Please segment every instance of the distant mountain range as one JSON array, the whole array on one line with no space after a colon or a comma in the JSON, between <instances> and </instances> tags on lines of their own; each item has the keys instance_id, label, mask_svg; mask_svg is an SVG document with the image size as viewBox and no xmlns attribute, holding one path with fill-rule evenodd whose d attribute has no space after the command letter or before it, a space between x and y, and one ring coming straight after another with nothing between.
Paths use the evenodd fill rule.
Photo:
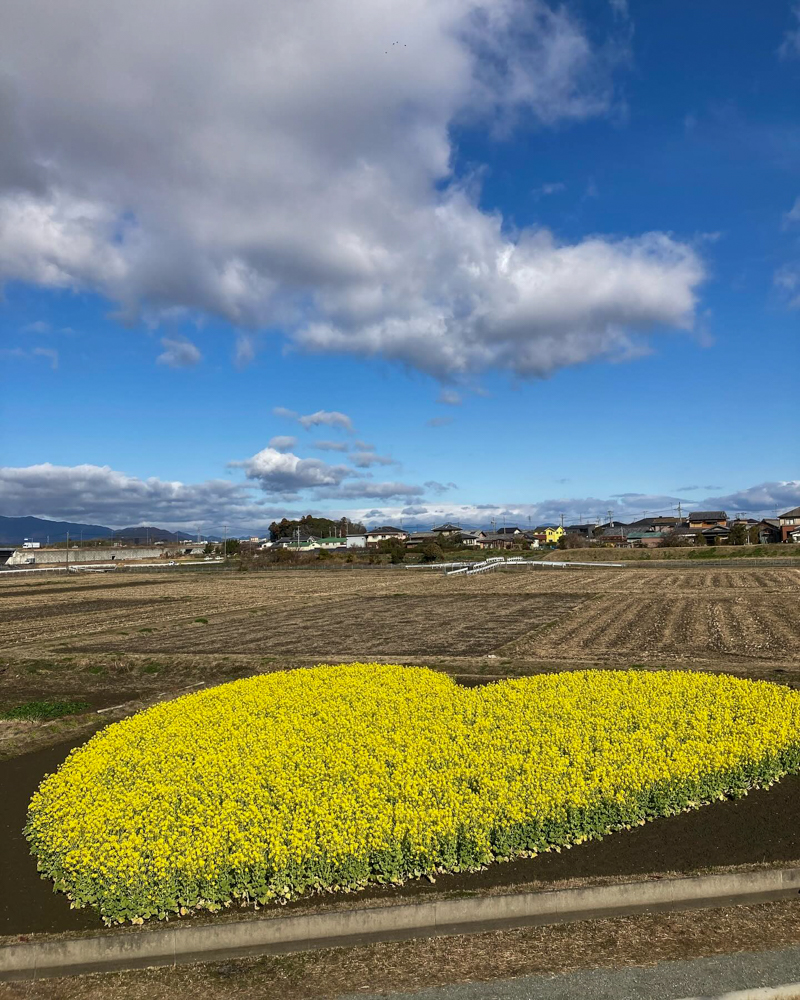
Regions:
<instances>
[{"instance_id":1,"label":"distant mountain range","mask_svg":"<svg viewBox=\"0 0 800 1000\"><path fill-rule=\"evenodd\" d=\"M116 529L98 525L75 522L51 520L31 516L17 517L0 516L0 544L11 545L21 545L25 539L46 544L52 544L65 541L68 532L71 539L78 539L82 537L84 541L95 539L114 538L137 540L141 543L157 541L173 542L185 539L197 537L197 532L192 530L171 532L165 529L149 526L138 526ZM220 541L220 537L212 535L202 535L204 540Z\"/></svg>"}]
</instances>

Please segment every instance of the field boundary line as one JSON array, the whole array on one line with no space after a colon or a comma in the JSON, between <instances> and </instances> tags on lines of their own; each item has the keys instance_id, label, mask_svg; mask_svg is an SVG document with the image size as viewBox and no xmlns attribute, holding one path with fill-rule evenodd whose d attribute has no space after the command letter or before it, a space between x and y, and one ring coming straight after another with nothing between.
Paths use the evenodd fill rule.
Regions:
<instances>
[{"instance_id":1,"label":"field boundary line","mask_svg":"<svg viewBox=\"0 0 800 1000\"><path fill-rule=\"evenodd\" d=\"M550 924L647 912L740 905L800 895L800 867L762 871L687 877L558 890L471 897L301 915L210 923L192 927L190 921L170 927L111 930L94 936L55 941L27 941L0 947L0 981L45 979L60 976L224 960L247 955L290 953L395 940L466 934L538 924Z\"/></svg>"}]
</instances>

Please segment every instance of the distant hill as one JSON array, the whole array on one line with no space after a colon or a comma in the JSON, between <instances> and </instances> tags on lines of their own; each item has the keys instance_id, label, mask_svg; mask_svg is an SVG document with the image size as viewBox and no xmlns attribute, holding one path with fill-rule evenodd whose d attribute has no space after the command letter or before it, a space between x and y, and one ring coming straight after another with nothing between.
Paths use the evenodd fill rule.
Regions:
<instances>
[{"instance_id":1,"label":"distant hill","mask_svg":"<svg viewBox=\"0 0 800 1000\"><path fill-rule=\"evenodd\" d=\"M51 545L66 540L67 531L72 539L82 538L86 541L113 537L132 540L142 543L158 541L174 542L183 539L194 539L197 535L196 530L180 530L173 532L152 526L137 526L115 529L105 526L73 522L44 519L32 516L10 517L0 515L0 544L11 545L21 545L25 539ZM220 540L218 536L204 534L203 539Z\"/></svg>"},{"instance_id":2,"label":"distant hill","mask_svg":"<svg viewBox=\"0 0 800 1000\"><path fill-rule=\"evenodd\" d=\"M48 540L52 543L64 541L68 531L71 537L79 538L82 531L84 539L106 538L114 534L112 529L104 526L44 519L32 516L10 517L0 515L0 542L9 545L21 545L24 539L28 539L46 544Z\"/></svg>"}]
</instances>

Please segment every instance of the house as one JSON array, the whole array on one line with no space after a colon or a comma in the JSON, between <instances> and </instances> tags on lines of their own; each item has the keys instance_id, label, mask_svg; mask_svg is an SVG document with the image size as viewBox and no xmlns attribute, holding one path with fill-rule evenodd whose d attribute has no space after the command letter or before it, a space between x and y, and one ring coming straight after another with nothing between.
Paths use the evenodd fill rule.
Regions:
<instances>
[{"instance_id":1,"label":"house","mask_svg":"<svg viewBox=\"0 0 800 1000\"><path fill-rule=\"evenodd\" d=\"M643 548L653 548L658 546L660 542L669 532L645 530L643 531L628 531L626 538L628 547Z\"/></svg>"},{"instance_id":2,"label":"house","mask_svg":"<svg viewBox=\"0 0 800 1000\"><path fill-rule=\"evenodd\" d=\"M456 534L460 534L461 530L460 526L447 522L438 526L434 526L432 530L437 536L448 537Z\"/></svg>"},{"instance_id":3,"label":"house","mask_svg":"<svg viewBox=\"0 0 800 1000\"><path fill-rule=\"evenodd\" d=\"M601 545L613 545L617 547L621 547L626 545L629 531L629 526L621 523L611 523L611 524L598 527L595 531L593 536L595 540L599 541Z\"/></svg>"},{"instance_id":4,"label":"house","mask_svg":"<svg viewBox=\"0 0 800 1000\"><path fill-rule=\"evenodd\" d=\"M461 542L466 547L483 548L486 537L486 533L481 530L461 532Z\"/></svg>"},{"instance_id":5,"label":"house","mask_svg":"<svg viewBox=\"0 0 800 1000\"><path fill-rule=\"evenodd\" d=\"M483 540L482 547L489 549L511 549L517 546L519 543L515 536L496 532L486 532Z\"/></svg>"},{"instance_id":6,"label":"house","mask_svg":"<svg viewBox=\"0 0 800 1000\"><path fill-rule=\"evenodd\" d=\"M681 523L680 518L669 516L660 516L658 517L645 517L631 523L628 527L632 530L638 532L648 531L649 532L663 532L674 528Z\"/></svg>"},{"instance_id":7,"label":"house","mask_svg":"<svg viewBox=\"0 0 800 1000\"><path fill-rule=\"evenodd\" d=\"M796 507L780 515L778 519L780 528L780 541L786 542L791 541L790 536L795 528L800 526L800 507Z\"/></svg>"},{"instance_id":8,"label":"house","mask_svg":"<svg viewBox=\"0 0 800 1000\"><path fill-rule=\"evenodd\" d=\"M688 525L690 529L697 529L704 530L708 528L721 527L727 529L727 515L725 511L697 511L689 514L688 519Z\"/></svg>"},{"instance_id":9,"label":"house","mask_svg":"<svg viewBox=\"0 0 800 1000\"><path fill-rule=\"evenodd\" d=\"M422 545L429 541L438 542L438 535L432 531L423 531L421 532L414 532L410 534L406 542L407 546L412 548L421 546Z\"/></svg>"},{"instance_id":10,"label":"house","mask_svg":"<svg viewBox=\"0 0 800 1000\"><path fill-rule=\"evenodd\" d=\"M781 527L778 519L764 519L751 525L749 529L750 540L759 544L771 544L781 542Z\"/></svg>"},{"instance_id":11,"label":"house","mask_svg":"<svg viewBox=\"0 0 800 1000\"><path fill-rule=\"evenodd\" d=\"M510 535L521 535L524 533L518 527L514 526L512 527L506 527L498 528L496 531L497 534Z\"/></svg>"},{"instance_id":12,"label":"house","mask_svg":"<svg viewBox=\"0 0 800 1000\"><path fill-rule=\"evenodd\" d=\"M365 536L367 545L377 545L384 541L393 540L404 542L408 539L410 533L392 526L387 525L374 528L367 531Z\"/></svg>"},{"instance_id":13,"label":"house","mask_svg":"<svg viewBox=\"0 0 800 1000\"><path fill-rule=\"evenodd\" d=\"M787 536L786 541L790 543L800 544L800 526L789 530Z\"/></svg>"},{"instance_id":14,"label":"house","mask_svg":"<svg viewBox=\"0 0 800 1000\"><path fill-rule=\"evenodd\" d=\"M718 524L702 529L700 533L707 543L712 545L726 542L730 533L730 530L727 525L720 525Z\"/></svg>"},{"instance_id":15,"label":"house","mask_svg":"<svg viewBox=\"0 0 800 1000\"><path fill-rule=\"evenodd\" d=\"M345 544L347 549L366 548L366 534L353 534L345 536L341 541Z\"/></svg>"},{"instance_id":16,"label":"house","mask_svg":"<svg viewBox=\"0 0 800 1000\"><path fill-rule=\"evenodd\" d=\"M314 543L316 548L324 550L345 551L346 547L346 543L345 538L337 536L329 536L317 538Z\"/></svg>"},{"instance_id":17,"label":"house","mask_svg":"<svg viewBox=\"0 0 800 1000\"><path fill-rule=\"evenodd\" d=\"M533 533L535 538L539 540L540 544L556 545L558 541L565 533L563 526L549 525L542 525L536 527Z\"/></svg>"},{"instance_id":18,"label":"house","mask_svg":"<svg viewBox=\"0 0 800 1000\"><path fill-rule=\"evenodd\" d=\"M589 539L593 537L593 532L596 526L595 522L594 523L578 524L568 525L564 530L566 534L576 534Z\"/></svg>"}]
</instances>

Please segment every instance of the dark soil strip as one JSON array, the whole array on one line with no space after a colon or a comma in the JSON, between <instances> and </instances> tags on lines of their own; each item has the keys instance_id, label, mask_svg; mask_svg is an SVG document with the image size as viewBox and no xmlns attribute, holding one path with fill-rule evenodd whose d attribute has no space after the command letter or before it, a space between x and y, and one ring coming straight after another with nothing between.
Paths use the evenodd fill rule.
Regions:
<instances>
[{"instance_id":1,"label":"dark soil strip","mask_svg":"<svg viewBox=\"0 0 800 1000\"><path fill-rule=\"evenodd\" d=\"M162 586L166 583L179 584L180 580L174 577L162 580L160 576L157 580L152 579L144 580L122 580L117 582L93 583L89 582L71 586L67 585L46 586L35 583L15 588L0 586L0 597L27 597L45 595L80 594L86 591L97 590L113 590L122 588Z\"/></svg>"},{"instance_id":2,"label":"dark soil strip","mask_svg":"<svg viewBox=\"0 0 800 1000\"><path fill-rule=\"evenodd\" d=\"M796 863L800 858L800 775L790 775L768 790L755 791L740 800L718 802L695 811L660 820L567 850L507 863L493 864L481 872L439 876L434 885L424 880L411 882L401 887L377 887L346 897L354 903L359 899L417 898L434 893L478 891L534 883L605 877L621 877L660 873L690 873L709 868L767 863ZM90 910L71 910L65 895L52 893L51 884L40 879L21 832L29 799L44 774L54 771L75 743L57 745L0 763L0 793L4 805L0 812L0 843L2 847L0 878L0 935L99 928L100 920ZM320 896L288 904L285 912L321 903Z\"/></svg>"}]
</instances>

